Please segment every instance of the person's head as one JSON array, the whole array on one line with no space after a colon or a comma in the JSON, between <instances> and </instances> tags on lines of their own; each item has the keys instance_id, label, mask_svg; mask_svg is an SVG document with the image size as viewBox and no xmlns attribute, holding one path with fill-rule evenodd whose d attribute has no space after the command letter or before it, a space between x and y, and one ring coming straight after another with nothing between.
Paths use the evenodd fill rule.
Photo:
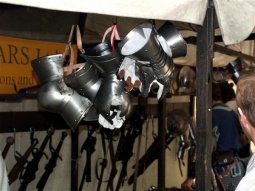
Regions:
<instances>
[{"instance_id":1,"label":"person's head","mask_svg":"<svg viewBox=\"0 0 255 191\"><path fill-rule=\"evenodd\" d=\"M222 101L222 94L221 87L219 83L213 83L212 86L212 103L213 105L217 103L221 103Z\"/></svg>"},{"instance_id":2,"label":"person's head","mask_svg":"<svg viewBox=\"0 0 255 191\"><path fill-rule=\"evenodd\" d=\"M248 71L250 72L243 73L240 77L237 84L236 99L239 115L240 113L240 121L242 125L244 131L248 138L254 142L255 142L255 71Z\"/></svg>"},{"instance_id":3,"label":"person's head","mask_svg":"<svg viewBox=\"0 0 255 191\"><path fill-rule=\"evenodd\" d=\"M222 98L224 103L225 103L231 100L235 99L235 92L233 88L234 84L233 83L225 82L223 83L221 83Z\"/></svg>"}]
</instances>

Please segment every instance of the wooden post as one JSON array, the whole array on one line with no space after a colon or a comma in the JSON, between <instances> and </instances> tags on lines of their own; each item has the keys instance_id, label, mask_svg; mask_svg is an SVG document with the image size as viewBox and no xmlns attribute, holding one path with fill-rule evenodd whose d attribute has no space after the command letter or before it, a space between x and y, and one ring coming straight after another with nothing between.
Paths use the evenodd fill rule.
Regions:
<instances>
[{"instance_id":1,"label":"wooden post","mask_svg":"<svg viewBox=\"0 0 255 191\"><path fill-rule=\"evenodd\" d=\"M159 148L158 169L158 191L164 191L165 189L165 133L165 125L166 107L166 98L163 98L165 99L159 101L158 104L158 135L159 139L158 140Z\"/></svg>"},{"instance_id":2,"label":"wooden post","mask_svg":"<svg viewBox=\"0 0 255 191\"><path fill-rule=\"evenodd\" d=\"M208 6L206 16L202 27L198 27L197 42L197 63L196 70L197 90L196 94L197 98L196 107L197 111L196 112L196 137L197 141L196 158L196 191L203 191L210 190L211 184L211 153L210 148L212 140L212 120L211 111L212 105L211 101L212 95L212 62L213 56L214 34L214 11L213 0L208 0Z\"/></svg>"}]
</instances>

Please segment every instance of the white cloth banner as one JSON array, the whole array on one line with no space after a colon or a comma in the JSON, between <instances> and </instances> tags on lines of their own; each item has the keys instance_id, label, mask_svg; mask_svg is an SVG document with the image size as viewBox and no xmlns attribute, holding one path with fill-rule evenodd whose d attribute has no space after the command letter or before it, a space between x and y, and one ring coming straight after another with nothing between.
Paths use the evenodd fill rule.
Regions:
<instances>
[{"instance_id":1,"label":"white cloth banner","mask_svg":"<svg viewBox=\"0 0 255 191\"><path fill-rule=\"evenodd\" d=\"M170 0L145 0L147 1L127 0L123 1L117 0L77 0L73 1L67 0L56 1L44 0L37 1L31 0L0 0L0 2L11 4L22 5L41 8L57 10L77 12L90 13L94 13L127 17L145 18L149 19L172 20L181 21L189 23L202 24L206 11L207 4L207 0Z\"/></svg>"},{"instance_id":2,"label":"white cloth banner","mask_svg":"<svg viewBox=\"0 0 255 191\"><path fill-rule=\"evenodd\" d=\"M208 0L154 0L141 1L133 0L127 0L123 1L117 0L95 0L91 1L87 0L78 0L74 1L66 0L57 1L43 0L38 1L30 0L0 0L0 3L4 3L28 6L46 9L65 11L88 13L93 13L126 17L130 17L162 20L179 21L201 25L202 25L207 9ZM252 31L255 25L255 19L254 15L255 11L255 0L214 0L215 7L221 31L223 35L223 40L226 45L238 43L247 38Z\"/></svg>"}]
</instances>

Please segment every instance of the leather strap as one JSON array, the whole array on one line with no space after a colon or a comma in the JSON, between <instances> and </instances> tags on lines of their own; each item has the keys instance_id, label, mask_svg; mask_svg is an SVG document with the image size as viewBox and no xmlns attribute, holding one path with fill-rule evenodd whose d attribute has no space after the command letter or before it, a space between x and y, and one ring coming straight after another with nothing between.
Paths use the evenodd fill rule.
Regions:
<instances>
[{"instance_id":1,"label":"leather strap","mask_svg":"<svg viewBox=\"0 0 255 191\"><path fill-rule=\"evenodd\" d=\"M63 54L63 56L66 60L67 55L70 55L69 64L67 68L66 66L66 75L68 75L72 73L74 62L74 51L72 45L72 40L74 33L74 26L73 24L69 35L69 36L67 44L65 48L65 50ZM64 70L65 72L65 69Z\"/></svg>"},{"instance_id":2,"label":"leather strap","mask_svg":"<svg viewBox=\"0 0 255 191\"><path fill-rule=\"evenodd\" d=\"M82 40L80 30L78 24L76 27L76 34L77 46L79 50L82 54L85 54L85 51L82 46Z\"/></svg>"},{"instance_id":3,"label":"leather strap","mask_svg":"<svg viewBox=\"0 0 255 191\"><path fill-rule=\"evenodd\" d=\"M111 35L110 40L113 52L114 50L115 52L116 47L115 49L114 41L116 40L120 40L119 34L117 29L117 25L115 24L114 23L111 27L107 28L103 36L102 41L103 42L105 42L105 39L107 35L111 32L112 32Z\"/></svg>"},{"instance_id":4,"label":"leather strap","mask_svg":"<svg viewBox=\"0 0 255 191\"><path fill-rule=\"evenodd\" d=\"M238 162L236 159L234 160L233 161L230 165L229 164L226 170L217 176L219 176L221 178L228 174L231 170L236 164Z\"/></svg>"},{"instance_id":5,"label":"leather strap","mask_svg":"<svg viewBox=\"0 0 255 191\"><path fill-rule=\"evenodd\" d=\"M76 34L76 40L77 46L79 50L82 54L85 54L85 51L82 46L82 40L80 30L78 25L76 25L76 33L74 33L75 25L73 25L70 32L67 45L66 46L65 50L63 54L63 56L66 60L67 55L70 55L69 64L68 66L64 67L64 71L66 74L67 75L71 74L72 72L77 70L85 65L85 63L74 64L74 50L72 46L72 40L74 35Z\"/></svg>"}]
</instances>

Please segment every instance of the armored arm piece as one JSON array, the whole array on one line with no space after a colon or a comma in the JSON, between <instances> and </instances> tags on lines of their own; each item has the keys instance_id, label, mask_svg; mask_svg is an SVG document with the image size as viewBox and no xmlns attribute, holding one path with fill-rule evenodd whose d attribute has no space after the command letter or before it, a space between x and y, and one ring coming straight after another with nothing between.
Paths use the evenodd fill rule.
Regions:
<instances>
[{"instance_id":1,"label":"armored arm piece","mask_svg":"<svg viewBox=\"0 0 255 191\"><path fill-rule=\"evenodd\" d=\"M150 73L143 73L145 78L149 78L148 74L164 86L163 90L160 94L159 99L165 97L169 90L171 81L173 77L174 66L172 58L176 57L185 56L186 52L187 46L184 40L179 33L173 26L171 23L167 22L157 31L151 22L144 22L136 27L128 33L124 39L119 43L119 47L122 55L133 59L142 62L149 62L149 67L151 67L154 73L153 77ZM144 70L141 68L142 72ZM149 86L145 86L146 88Z\"/></svg>"},{"instance_id":2,"label":"armored arm piece","mask_svg":"<svg viewBox=\"0 0 255 191\"><path fill-rule=\"evenodd\" d=\"M82 47L81 38L77 27L77 44L81 53L80 56L84 58L86 63L79 66L75 72L73 69L73 63L72 50L69 67L64 77L64 66L67 63L65 58L67 51L61 54L42 57L32 61L32 66L36 73L41 83L38 93L38 101L42 107L52 112L56 112L61 115L72 130L75 130L81 120L86 120L87 116L94 111L94 116L103 127L112 129L121 127L125 121L130 116L132 109L131 99L129 92L133 87L138 88L141 92L141 96L146 97L149 93L152 84L157 83L159 87L157 91L157 99L163 99L169 91L174 74L174 69L173 58L186 55L186 43L176 29L168 21L157 31L154 25L149 22L144 22L136 27L128 33L124 39L119 41L117 49L113 38L111 38L111 43L103 41L92 48L85 51ZM124 68L124 73L129 67L132 77L128 77L123 80L121 76L121 70ZM132 64L125 63L126 58L135 60L135 68L129 66ZM67 49L70 48L74 27L72 27L68 42ZM136 63L143 63L142 66ZM123 63L126 66L121 67ZM116 24L113 28L116 29Z\"/></svg>"},{"instance_id":3,"label":"armored arm piece","mask_svg":"<svg viewBox=\"0 0 255 191\"><path fill-rule=\"evenodd\" d=\"M194 132L193 124L190 118L188 119L187 117L188 121L188 125L187 123L188 129L188 139L186 135L187 134L180 135L180 141L179 148L177 152L177 157L182 160L183 160L184 153L187 148L189 151L189 156L191 160L191 161L195 161L195 156L196 142Z\"/></svg>"},{"instance_id":4,"label":"armored arm piece","mask_svg":"<svg viewBox=\"0 0 255 191\"><path fill-rule=\"evenodd\" d=\"M195 161L196 156L195 158L196 141L194 131L193 124L191 120L190 119L189 128L189 136L190 146L189 151L190 159L193 161Z\"/></svg>"},{"instance_id":5,"label":"armored arm piece","mask_svg":"<svg viewBox=\"0 0 255 191\"><path fill-rule=\"evenodd\" d=\"M95 106L100 114L99 118L99 122L102 126L110 128L120 128L126 119L130 114L132 107L130 97L131 96L124 91L124 81L117 78L117 72L119 68L123 58L118 49L113 51L110 43L106 42L102 42L94 47L91 51L86 54L81 55L84 59L88 60L97 70L99 72L102 82L99 88L97 93L92 102ZM107 120L107 124L102 121L102 117ZM89 92L89 89L85 90Z\"/></svg>"},{"instance_id":6,"label":"armored arm piece","mask_svg":"<svg viewBox=\"0 0 255 191\"><path fill-rule=\"evenodd\" d=\"M180 140L179 147L177 153L177 158L181 160L183 160L184 154L186 147L185 149L186 145L185 143L184 136L182 135L180 136Z\"/></svg>"},{"instance_id":7,"label":"armored arm piece","mask_svg":"<svg viewBox=\"0 0 255 191\"><path fill-rule=\"evenodd\" d=\"M92 104L87 98L80 95L74 90L66 85L63 80L64 73L63 68L65 62L64 58L62 54L57 54L55 55L45 56L32 61L32 66L38 77L41 83L41 87L39 89L37 97L39 103L42 107L51 112L55 112L60 114L72 130L75 130L80 121L85 117L91 108Z\"/></svg>"},{"instance_id":8,"label":"armored arm piece","mask_svg":"<svg viewBox=\"0 0 255 191\"><path fill-rule=\"evenodd\" d=\"M189 146L188 151L189 149L188 156L188 177L195 178L195 170L196 154L195 152L196 148L196 141L195 137L193 124L190 118L189 127L188 125L189 129Z\"/></svg>"}]
</instances>

